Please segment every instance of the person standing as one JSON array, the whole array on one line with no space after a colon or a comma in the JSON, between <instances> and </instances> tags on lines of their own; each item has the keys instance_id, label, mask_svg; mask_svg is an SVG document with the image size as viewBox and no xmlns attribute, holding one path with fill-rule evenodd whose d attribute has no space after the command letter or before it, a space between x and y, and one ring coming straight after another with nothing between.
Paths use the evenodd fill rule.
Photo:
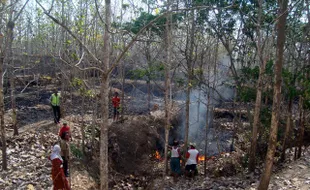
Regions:
<instances>
[{"instance_id":1,"label":"person standing","mask_svg":"<svg viewBox=\"0 0 310 190\"><path fill-rule=\"evenodd\" d=\"M62 169L63 160L61 156L60 155L61 150L60 146L56 144L57 145L54 145L52 149L52 153L49 158L51 160L52 164L52 174L53 186L53 190L70 190L70 188L67 180L64 174L63 167Z\"/></svg>"},{"instance_id":2,"label":"person standing","mask_svg":"<svg viewBox=\"0 0 310 190\"><path fill-rule=\"evenodd\" d=\"M69 134L69 132L67 131L68 132L63 132L61 136L60 143L61 152L61 156L63 160L63 165L64 173L66 177L69 177L69 172L68 163L70 158L70 154L69 137L70 139Z\"/></svg>"},{"instance_id":3,"label":"person standing","mask_svg":"<svg viewBox=\"0 0 310 190\"><path fill-rule=\"evenodd\" d=\"M180 159L181 157L179 143L177 140L174 140L173 144L171 148L171 157L170 164L171 172L173 176L175 181L176 181L176 179L181 173Z\"/></svg>"},{"instance_id":4,"label":"person standing","mask_svg":"<svg viewBox=\"0 0 310 190\"><path fill-rule=\"evenodd\" d=\"M60 129L58 136L61 137L63 136L63 133L67 132L70 139L71 137L71 133L70 128L67 124L67 122L63 122L63 125Z\"/></svg>"},{"instance_id":5,"label":"person standing","mask_svg":"<svg viewBox=\"0 0 310 190\"><path fill-rule=\"evenodd\" d=\"M113 99L112 97L112 102L114 110L113 117L113 121L118 121L119 117L120 100L120 98L118 96L118 92L115 92L114 95Z\"/></svg>"},{"instance_id":6,"label":"person standing","mask_svg":"<svg viewBox=\"0 0 310 190\"><path fill-rule=\"evenodd\" d=\"M54 121L56 124L60 122L60 116L61 118L60 111L60 95L57 91L56 89L52 95L51 94L50 101L53 111L54 119Z\"/></svg>"},{"instance_id":7,"label":"person standing","mask_svg":"<svg viewBox=\"0 0 310 190\"><path fill-rule=\"evenodd\" d=\"M185 165L185 171L186 175L190 177L195 177L193 176L198 174L198 172L197 167L199 155L199 151L194 147L196 147L195 143L190 143L190 148L187 152L185 157L186 157L187 160Z\"/></svg>"}]
</instances>

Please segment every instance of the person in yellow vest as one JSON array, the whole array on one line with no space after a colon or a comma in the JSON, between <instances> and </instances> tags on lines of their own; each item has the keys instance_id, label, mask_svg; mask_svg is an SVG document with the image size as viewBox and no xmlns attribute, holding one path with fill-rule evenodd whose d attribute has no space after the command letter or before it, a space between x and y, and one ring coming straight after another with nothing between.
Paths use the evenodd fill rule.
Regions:
<instances>
[{"instance_id":1,"label":"person in yellow vest","mask_svg":"<svg viewBox=\"0 0 310 190\"><path fill-rule=\"evenodd\" d=\"M61 117L60 112L60 93L56 92L58 91L56 89L52 95L51 94L50 101L53 111L54 119L55 124L56 123L60 123L60 115Z\"/></svg>"}]
</instances>

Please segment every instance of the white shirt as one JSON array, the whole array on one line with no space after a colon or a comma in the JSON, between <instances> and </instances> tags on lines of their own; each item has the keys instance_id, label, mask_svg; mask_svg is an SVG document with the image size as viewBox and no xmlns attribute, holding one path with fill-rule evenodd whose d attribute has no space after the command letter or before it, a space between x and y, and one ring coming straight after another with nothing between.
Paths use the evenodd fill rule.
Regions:
<instances>
[{"instance_id":1,"label":"white shirt","mask_svg":"<svg viewBox=\"0 0 310 190\"><path fill-rule=\"evenodd\" d=\"M171 153L171 157L179 157L179 151L178 153L179 147L174 148L176 147L172 147Z\"/></svg>"},{"instance_id":2,"label":"white shirt","mask_svg":"<svg viewBox=\"0 0 310 190\"><path fill-rule=\"evenodd\" d=\"M197 164L197 160L196 159L199 152L197 151L199 150L193 149L189 149L188 152L190 155L188 159L187 160L186 165L188 165Z\"/></svg>"}]
</instances>

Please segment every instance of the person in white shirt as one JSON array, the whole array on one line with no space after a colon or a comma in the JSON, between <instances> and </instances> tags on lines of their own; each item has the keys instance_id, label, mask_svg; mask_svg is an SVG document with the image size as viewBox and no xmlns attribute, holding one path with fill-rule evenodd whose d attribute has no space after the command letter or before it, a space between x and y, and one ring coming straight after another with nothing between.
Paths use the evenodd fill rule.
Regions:
<instances>
[{"instance_id":1,"label":"person in white shirt","mask_svg":"<svg viewBox=\"0 0 310 190\"><path fill-rule=\"evenodd\" d=\"M197 167L199 154L198 149L197 151L195 143L190 143L190 149L187 151L186 156L185 173L187 176L192 177L195 175L199 174L198 173Z\"/></svg>"},{"instance_id":2,"label":"person in white shirt","mask_svg":"<svg viewBox=\"0 0 310 190\"><path fill-rule=\"evenodd\" d=\"M173 144L171 148L171 155L170 166L172 175L176 178L177 177L181 174L180 158L181 158L179 143L177 140L174 140Z\"/></svg>"}]
</instances>

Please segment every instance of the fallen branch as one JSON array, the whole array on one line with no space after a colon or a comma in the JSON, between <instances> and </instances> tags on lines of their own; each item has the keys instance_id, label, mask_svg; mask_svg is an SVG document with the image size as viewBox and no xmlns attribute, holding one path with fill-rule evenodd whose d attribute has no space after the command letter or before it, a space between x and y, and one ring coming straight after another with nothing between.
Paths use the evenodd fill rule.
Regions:
<instances>
[{"instance_id":1,"label":"fallen branch","mask_svg":"<svg viewBox=\"0 0 310 190\"><path fill-rule=\"evenodd\" d=\"M21 94L24 92L31 83L37 81L38 79L37 80L36 75L34 75L34 79L29 82L28 83L20 93Z\"/></svg>"}]
</instances>

